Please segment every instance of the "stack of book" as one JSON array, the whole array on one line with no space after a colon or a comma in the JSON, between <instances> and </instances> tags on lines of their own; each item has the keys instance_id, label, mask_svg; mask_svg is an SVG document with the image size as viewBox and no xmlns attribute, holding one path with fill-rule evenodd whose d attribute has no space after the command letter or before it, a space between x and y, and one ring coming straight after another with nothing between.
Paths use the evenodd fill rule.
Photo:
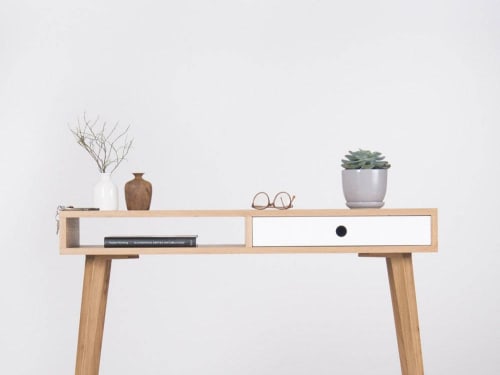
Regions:
<instances>
[{"instance_id":1,"label":"stack of book","mask_svg":"<svg viewBox=\"0 0 500 375\"><path fill-rule=\"evenodd\" d=\"M136 247L197 247L196 241L197 237L196 235L184 235L182 236L109 236L104 238L104 247L111 248Z\"/></svg>"}]
</instances>

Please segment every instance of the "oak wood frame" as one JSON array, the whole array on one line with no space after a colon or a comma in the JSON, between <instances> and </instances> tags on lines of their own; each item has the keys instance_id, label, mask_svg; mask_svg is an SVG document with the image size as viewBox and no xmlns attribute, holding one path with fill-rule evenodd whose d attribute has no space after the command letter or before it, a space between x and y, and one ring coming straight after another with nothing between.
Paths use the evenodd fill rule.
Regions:
<instances>
[{"instance_id":1,"label":"oak wood frame","mask_svg":"<svg viewBox=\"0 0 500 375\"><path fill-rule=\"evenodd\" d=\"M384 257L386 261L394 315L402 375L424 375L412 259L412 252L437 252L437 209L381 209L337 210L293 210L284 211L231 210L173 210L151 211L64 211L60 213L60 254L86 255L75 374L80 375L98 375L112 259L137 258L141 255L152 254L222 254L245 253L263 254L272 253L356 253L363 257ZM252 218L259 216L405 216L416 216L423 215L431 217L431 244L423 246L372 246L350 247L341 246L315 247L252 247ZM201 246L193 248L105 248L101 246L80 246L80 218L102 218L125 217L129 218L154 217L240 217L244 218L245 232L245 243L238 245L221 245Z\"/></svg>"}]
</instances>

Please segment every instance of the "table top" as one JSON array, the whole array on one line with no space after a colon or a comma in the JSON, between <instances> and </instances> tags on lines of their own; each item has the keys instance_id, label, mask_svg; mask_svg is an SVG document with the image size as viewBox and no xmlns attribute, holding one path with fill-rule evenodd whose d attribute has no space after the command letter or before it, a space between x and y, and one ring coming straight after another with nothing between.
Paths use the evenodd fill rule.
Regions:
<instances>
[{"instance_id":1,"label":"table top","mask_svg":"<svg viewBox=\"0 0 500 375\"><path fill-rule=\"evenodd\" d=\"M278 216L379 216L437 216L437 208L409 208L379 209L294 209L285 210L267 209L263 210L249 209L227 209L219 210L215 209L195 210L127 210L105 211L79 211L75 210L61 211L59 216L62 218L109 217L171 217L239 217Z\"/></svg>"}]
</instances>

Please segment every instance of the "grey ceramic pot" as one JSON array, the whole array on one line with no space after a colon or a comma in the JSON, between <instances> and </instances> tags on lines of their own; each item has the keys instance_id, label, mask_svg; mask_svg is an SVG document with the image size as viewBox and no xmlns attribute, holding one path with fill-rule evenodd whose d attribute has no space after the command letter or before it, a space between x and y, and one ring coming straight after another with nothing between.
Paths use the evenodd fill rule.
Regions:
<instances>
[{"instance_id":1,"label":"grey ceramic pot","mask_svg":"<svg viewBox=\"0 0 500 375\"><path fill-rule=\"evenodd\" d=\"M343 191L346 201L346 205L351 208L378 208L384 206L384 198L386 193L388 169L351 169L342 171L342 181Z\"/></svg>"}]
</instances>

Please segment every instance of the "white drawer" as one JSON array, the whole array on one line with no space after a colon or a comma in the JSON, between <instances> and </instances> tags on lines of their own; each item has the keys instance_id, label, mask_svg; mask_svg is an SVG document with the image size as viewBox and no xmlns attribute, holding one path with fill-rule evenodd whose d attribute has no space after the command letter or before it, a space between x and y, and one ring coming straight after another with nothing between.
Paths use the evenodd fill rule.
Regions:
<instances>
[{"instance_id":1,"label":"white drawer","mask_svg":"<svg viewBox=\"0 0 500 375\"><path fill-rule=\"evenodd\" d=\"M253 247L266 246L391 246L395 245L406 246L422 246L431 245L431 216L348 216L340 217L253 217Z\"/></svg>"}]
</instances>

